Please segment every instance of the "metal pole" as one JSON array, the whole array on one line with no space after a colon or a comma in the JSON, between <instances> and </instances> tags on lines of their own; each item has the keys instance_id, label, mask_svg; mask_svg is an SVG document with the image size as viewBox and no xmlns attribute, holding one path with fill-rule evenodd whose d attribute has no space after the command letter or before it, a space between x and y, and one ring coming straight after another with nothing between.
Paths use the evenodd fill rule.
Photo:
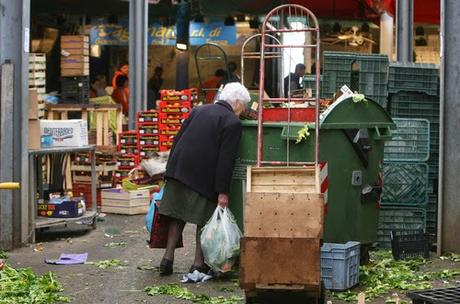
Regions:
<instances>
[{"instance_id":1,"label":"metal pole","mask_svg":"<svg viewBox=\"0 0 460 304\"><path fill-rule=\"evenodd\" d=\"M4 64L7 60L13 64L14 68L14 74L13 85L10 89L13 95L13 111L11 116L13 129L9 134L5 134L7 137L12 136L12 145L6 146L2 144L0 148L3 152L7 150L12 151L14 156L12 161L13 181L22 183L21 190L13 192L11 202L0 201L1 205L14 203L13 208L13 232L12 240L14 246L28 241L29 232L28 199L28 193L26 185L28 184L28 73L28 58L30 39L30 0L14 1L16 0L8 0L0 2L0 64Z\"/></svg>"},{"instance_id":2,"label":"metal pole","mask_svg":"<svg viewBox=\"0 0 460 304\"><path fill-rule=\"evenodd\" d=\"M136 113L147 108L147 69L148 43L147 39L148 25L148 2L145 0L130 0L129 13L129 86L130 90L129 103L129 129L135 129Z\"/></svg>"},{"instance_id":3,"label":"metal pole","mask_svg":"<svg viewBox=\"0 0 460 304\"><path fill-rule=\"evenodd\" d=\"M460 222L459 218L460 210L460 205L458 202L458 190L460 187L460 181L458 178L458 172L460 172L460 162L458 158L458 148L460 145L460 139L458 136L458 117L460 117L460 89L457 78L460 73L460 30L459 32L460 21L458 17L460 14L460 2L457 0L441 0L441 79L440 128L440 150L439 193L438 218L438 253L447 252L460 252L460 244L458 234L460 230Z\"/></svg>"},{"instance_id":4,"label":"metal pole","mask_svg":"<svg viewBox=\"0 0 460 304\"><path fill-rule=\"evenodd\" d=\"M396 3L396 15L397 23L396 21L397 33L397 61L408 62L412 62L414 58L413 57L413 0L397 0Z\"/></svg>"},{"instance_id":5,"label":"metal pole","mask_svg":"<svg viewBox=\"0 0 460 304\"><path fill-rule=\"evenodd\" d=\"M176 50L176 88L177 90L181 90L185 89L189 87L188 83L189 79L188 75L189 73L189 68L188 70L189 62L189 51L182 51Z\"/></svg>"}]
</instances>

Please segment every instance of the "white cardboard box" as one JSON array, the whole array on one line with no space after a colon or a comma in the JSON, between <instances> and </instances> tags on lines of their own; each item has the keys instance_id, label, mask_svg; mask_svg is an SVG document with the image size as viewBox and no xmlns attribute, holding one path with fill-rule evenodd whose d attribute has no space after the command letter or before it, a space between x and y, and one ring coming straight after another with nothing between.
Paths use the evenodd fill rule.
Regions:
<instances>
[{"instance_id":1,"label":"white cardboard box","mask_svg":"<svg viewBox=\"0 0 460 304\"><path fill-rule=\"evenodd\" d=\"M121 189L113 188L115 189L103 189L101 192L101 211L105 213L111 213L132 215L137 214L146 214L149 208L150 204L150 194L149 190L142 190L124 191Z\"/></svg>"},{"instance_id":2,"label":"white cardboard box","mask_svg":"<svg viewBox=\"0 0 460 304\"><path fill-rule=\"evenodd\" d=\"M88 145L88 131L87 122L83 120L74 119L76 120L40 120L40 135L53 135L53 147L77 147L84 146Z\"/></svg>"}]
</instances>

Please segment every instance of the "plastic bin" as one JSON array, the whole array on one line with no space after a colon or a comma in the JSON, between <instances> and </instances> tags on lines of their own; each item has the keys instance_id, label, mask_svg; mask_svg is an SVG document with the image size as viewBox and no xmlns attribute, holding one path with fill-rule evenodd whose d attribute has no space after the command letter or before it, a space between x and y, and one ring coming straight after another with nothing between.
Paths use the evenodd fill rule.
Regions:
<instances>
[{"instance_id":1,"label":"plastic bin","mask_svg":"<svg viewBox=\"0 0 460 304\"><path fill-rule=\"evenodd\" d=\"M454 287L450 288L432 289L427 290L407 292L407 296L412 299L413 303L434 304L443 304L450 303L448 304L460 303L460 287Z\"/></svg>"},{"instance_id":2,"label":"plastic bin","mask_svg":"<svg viewBox=\"0 0 460 304\"><path fill-rule=\"evenodd\" d=\"M426 231L431 234L437 234L437 216L438 196L435 194L433 194L429 196L429 201L426 208Z\"/></svg>"},{"instance_id":3,"label":"plastic bin","mask_svg":"<svg viewBox=\"0 0 460 304\"><path fill-rule=\"evenodd\" d=\"M421 230L425 231L426 216L426 212L424 208L402 207L394 207L382 206L380 210L377 238L379 246L389 248L391 247L391 231L397 230L407 232L416 232Z\"/></svg>"},{"instance_id":4,"label":"plastic bin","mask_svg":"<svg viewBox=\"0 0 460 304\"><path fill-rule=\"evenodd\" d=\"M389 93L396 93L400 91L407 91L424 92L429 95L438 95L438 90L439 80L438 75L439 71L439 67L433 64L416 63L408 62L391 62L389 68L388 87Z\"/></svg>"},{"instance_id":5,"label":"plastic bin","mask_svg":"<svg viewBox=\"0 0 460 304\"><path fill-rule=\"evenodd\" d=\"M385 142L384 155L384 161L427 161L430 156L430 122L426 119L418 119L397 118L393 119L398 129L392 131L392 140Z\"/></svg>"},{"instance_id":6,"label":"plastic bin","mask_svg":"<svg viewBox=\"0 0 460 304\"><path fill-rule=\"evenodd\" d=\"M321 278L323 281L326 289L335 290L345 290L351 288L359 283L360 250L360 243L358 242L351 241L344 244L328 243L324 243L321 249Z\"/></svg>"},{"instance_id":7,"label":"plastic bin","mask_svg":"<svg viewBox=\"0 0 460 304\"><path fill-rule=\"evenodd\" d=\"M391 239L392 255L395 260L402 260L408 258L420 257L429 258L429 254L431 246L431 240L429 236L421 230L416 232L400 232L395 230L391 232Z\"/></svg>"},{"instance_id":8,"label":"plastic bin","mask_svg":"<svg viewBox=\"0 0 460 304\"><path fill-rule=\"evenodd\" d=\"M428 167L427 163L386 162L385 161L383 169L384 184L381 203L383 205L400 205L415 206L426 205L428 202L428 190L429 186L428 181Z\"/></svg>"}]
</instances>

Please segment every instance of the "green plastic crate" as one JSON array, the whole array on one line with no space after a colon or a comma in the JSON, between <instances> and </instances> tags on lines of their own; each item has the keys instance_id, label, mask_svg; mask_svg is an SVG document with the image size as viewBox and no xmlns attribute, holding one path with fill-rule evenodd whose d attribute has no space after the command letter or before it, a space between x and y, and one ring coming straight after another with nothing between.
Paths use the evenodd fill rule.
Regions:
<instances>
[{"instance_id":1,"label":"green plastic crate","mask_svg":"<svg viewBox=\"0 0 460 304\"><path fill-rule=\"evenodd\" d=\"M426 163L404 162L384 162L383 169L384 184L383 189L381 203L383 205L394 205L415 206L426 205L428 201L428 166Z\"/></svg>"},{"instance_id":2,"label":"green plastic crate","mask_svg":"<svg viewBox=\"0 0 460 304\"><path fill-rule=\"evenodd\" d=\"M421 118L428 119L432 124L439 123L440 110L439 105L439 96L433 96L423 93L402 91L391 95L390 97L389 111L392 117L399 118Z\"/></svg>"},{"instance_id":3,"label":"green plastic crate","mask_svg":"<svg viewBox=\"0 0 460 304\"><path fill-rule=\"evenodd\" d=\"M322 86L322 96L326 98L331 98L336 91L340 89L343 85L348 85L352 91L357 91L365 95L371 99L378 102L382 106L386 107L388 92L387 88L388 82L388 69L389 63L387 55L374 54L348 53L344 52L323 52L323 68L324 82Z\"/></svg>"},{"instance_id":4,"label":"green plastic crate","mask_svg":"<svg viewBox=\"0 0 460 304\"><path fill-rule=\"evenodd\" d=\"M385 142L384 155L384 161L427 161L430 156L430 124L428 120L424 119L393 118L393 120L398 128L392 131L392 140Z\"/></svg>"},{"instance_id":5,"label":"green plastic crate","mask_svg":"<svg viewBox=\"0 0 460 304\"><path fill-rule=\"evenodd\" d=\"M303 82L304 88L306 88L311 89L312 93L312 97L315 97L316 91L316 76L314 75L304 75L303 78ZM321 74L320 79L320 91L321 93L323 82L323 77Z\"/></svg>"},{"instance_id":6,"label":"green plastic crate","mask_svg":"<svg viewBox=\"0 0 460 304\"><path fill-rule=\"evenodd\" d=\"M438 78L439 71L439 67L433 64L413 63L391 62L389 67L388 86L388 91L391 93L396 93L400 91L409 91L424 92L430 95L438 95L439 77Z\"/></svg>"},{"instance_id":7,"label":"green plastic crate","mask_svg":"<svg viewBox=\"0 0 460 304\"><path fill-rule=\"evenodd\" d=\"M395 230L403 232L417 232L415 231L425 230L426 224L426 210L423 208L406 207L382 206L380 210L378 228L377 235L377 239L379 246L388 248L391 247L391 239L390 234L392 230Z\"/></svg>"}]
</instances>

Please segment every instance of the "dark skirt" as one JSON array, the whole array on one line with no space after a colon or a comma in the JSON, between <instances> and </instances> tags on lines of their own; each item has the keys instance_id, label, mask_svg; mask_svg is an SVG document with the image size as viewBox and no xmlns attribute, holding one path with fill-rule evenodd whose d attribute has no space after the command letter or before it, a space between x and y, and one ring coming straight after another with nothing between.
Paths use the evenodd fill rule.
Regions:
<instances>
[{"instance_id":1,"label":"dark skirt","mask_svg":"<svg viewBox=\"0 0 460 304\"><path fill-rule=\"evenodd\" d=\"M165 186L164 192L159 209L159 213L166 216L184 221L184 222L196 224L199 226L204 226L212 215L217 207L217 201L213 201L203 196L177 180L172 179L168 179Z\"/></svg>"}]
</instances>

